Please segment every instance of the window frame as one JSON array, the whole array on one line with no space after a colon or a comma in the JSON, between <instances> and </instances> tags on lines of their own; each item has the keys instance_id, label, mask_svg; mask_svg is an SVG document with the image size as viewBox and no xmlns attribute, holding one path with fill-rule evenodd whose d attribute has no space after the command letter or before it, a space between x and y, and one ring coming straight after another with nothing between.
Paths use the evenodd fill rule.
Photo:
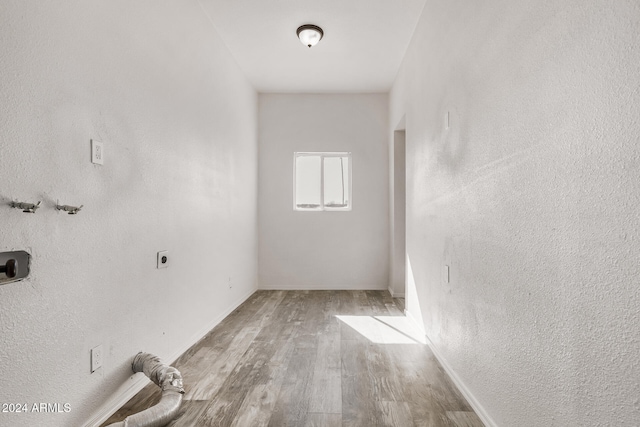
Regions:
<instances>
[{"instance_id":1,"label":"window frame","mask_svg":"<svg viewBox=\"0 0 640 427\"><path fill-rule=\"evenodd\" d=\"M340 212L351 211L353 206L352 199L352 167L353 165L351 152L294 152L293 161L293 207L294 211L309 212ZM320 206L317 208L301 208L297 206L296 200L297 170L297 157L314 156L320 157ZM324 195L324 159L333 157L346 157L348 162L348 183L347 188L349 196L347 206L345 207L329 207L325 206Z\"/></svg>"}]
</instances>

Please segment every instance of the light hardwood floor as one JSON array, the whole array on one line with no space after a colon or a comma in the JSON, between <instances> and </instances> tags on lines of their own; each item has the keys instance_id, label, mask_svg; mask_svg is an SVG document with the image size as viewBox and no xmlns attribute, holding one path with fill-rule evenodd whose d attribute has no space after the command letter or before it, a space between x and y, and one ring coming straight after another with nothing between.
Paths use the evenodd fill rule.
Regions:
<instances>
[{"instance_id":1,"label":"light hardwood floor","mask_svg":"<svg viewBox=\"0 0 640 427\"><path fill-rule=\"evenodd\" d=\"M179 415L169 426L232 426L243 427L266 426L369 427L380 426L479 427L482 423L442 369L427 345L422 344L403 315L403 300L392 299L387 291L258 291L173 364L183 374L186 393ZM155 404L160 399L160 389L151 382L104 424L115 422Z\"/></svg>"}]
</instances>

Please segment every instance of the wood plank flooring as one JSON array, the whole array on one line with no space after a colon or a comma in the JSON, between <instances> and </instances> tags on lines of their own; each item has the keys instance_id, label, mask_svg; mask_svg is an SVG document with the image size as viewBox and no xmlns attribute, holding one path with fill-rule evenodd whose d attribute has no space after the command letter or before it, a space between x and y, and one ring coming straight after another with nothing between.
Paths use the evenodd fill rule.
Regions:
<instances>
[{"instance_id":1,"label":"wood plank flooring","mask_svg":"<svg viewBox=\"0 0 640 427\"><path fill-rule=\"evenodd\" d=\"M169 426L274 427L367 427L382 426L405 427L482 427L482 423L448 377L429 349L412 330L403 313L403 300L392 299L387 291L258 291L173 364L183 374L186 393L179 415ZM161 397L160 389L151 382L102 425L108 425L155 404Z\"/></svg>"}]
</instances>

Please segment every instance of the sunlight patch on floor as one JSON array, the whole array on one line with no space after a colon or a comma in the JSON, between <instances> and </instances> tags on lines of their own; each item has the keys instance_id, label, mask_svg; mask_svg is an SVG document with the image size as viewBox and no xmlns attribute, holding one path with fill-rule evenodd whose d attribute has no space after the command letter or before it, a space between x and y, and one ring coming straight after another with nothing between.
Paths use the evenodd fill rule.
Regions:
<instances>
[{"instance_id":1,"label":"sunlight patch on floor","mask_svg":"<svg viewBox=\"0 0 640 427\"><path fill-rule=\"evenodd\" d=\"M360 316L336 315L337 318L369 340L373 343L382 344L426 344L424 336L413 324L410 320L403 316Z\"/></svg>"}]
</instances>

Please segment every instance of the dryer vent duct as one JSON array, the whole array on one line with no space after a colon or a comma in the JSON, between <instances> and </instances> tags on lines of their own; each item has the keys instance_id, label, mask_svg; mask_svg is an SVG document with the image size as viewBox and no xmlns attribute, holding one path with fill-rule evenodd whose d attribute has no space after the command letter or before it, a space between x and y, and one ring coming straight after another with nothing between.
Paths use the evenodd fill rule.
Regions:
<instances>
[{"instance_id":1,"label":"dryer vent duct","mask_svg":"<svg viewBox=\"0 0 640 427\"><path fill-rule=\"evenodd\" d=\"M182 376L176 368L166 365L156 356L146 353L139 352L135 357L132 363L132 369L134 373L142 372L157 385L162 388L162 397L158 404L143 411L132 415L120 422L111 424L107 427L162 427L169 423L177 414L180 408L184 391L182 380Z\"/></svg>"}]
</instances>

